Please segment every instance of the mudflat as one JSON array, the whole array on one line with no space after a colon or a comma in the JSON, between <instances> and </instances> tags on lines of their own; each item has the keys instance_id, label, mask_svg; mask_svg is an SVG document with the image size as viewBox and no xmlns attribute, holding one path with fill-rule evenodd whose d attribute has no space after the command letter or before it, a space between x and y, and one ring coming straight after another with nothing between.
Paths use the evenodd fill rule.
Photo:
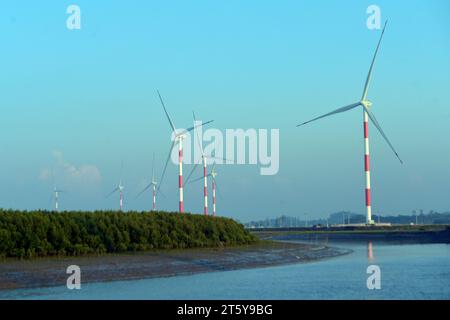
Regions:
<instances>
[{"instance_id":1,"label":"mudflat","mask_svg":"<svg viewBox=\"0 0 450 320\"><path fill-rule=\"evenodd\" d=\"M6 259L0 261L0 290L67 285L66 281L69 276L66 272L67 266L76 265L81 268L82 283L164 277L216 271L223 271L279 265L293 263L299 263L334 257L349 253L348 250L319 245L301 244L267 241L263 241L256 244L235 247L207 249L162 250L136 253L110 254L98 256L38 258L28 260Z\"/></svg>"}]
</instances>

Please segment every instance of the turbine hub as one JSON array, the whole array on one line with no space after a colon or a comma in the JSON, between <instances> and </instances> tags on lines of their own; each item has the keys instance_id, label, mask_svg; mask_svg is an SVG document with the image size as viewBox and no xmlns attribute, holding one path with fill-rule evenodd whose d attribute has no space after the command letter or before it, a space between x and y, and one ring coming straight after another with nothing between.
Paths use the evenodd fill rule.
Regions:
<instances>
[{"instance_id":1,"label":"turbine hub","mask_svg":"<svg viewBox=\"0 0 450 320\"><path fill-rule=\"evenodd\" d=\"M361 103L364 107L369 108L372 106L372 102L368 100L362 100Z\"/></svg>"},{"instance_id":2,"label":"turbine hub","mask_svg":"<svg viewBox=\"0 0 450 320\"><path fill-rule=\"evenodd\" d=\"M184 132L180 132L182 133L178 133L175 135L175 139L179 140L178 141L182 140L186 138L186 133Z\"/></svg>"}]
</instances>

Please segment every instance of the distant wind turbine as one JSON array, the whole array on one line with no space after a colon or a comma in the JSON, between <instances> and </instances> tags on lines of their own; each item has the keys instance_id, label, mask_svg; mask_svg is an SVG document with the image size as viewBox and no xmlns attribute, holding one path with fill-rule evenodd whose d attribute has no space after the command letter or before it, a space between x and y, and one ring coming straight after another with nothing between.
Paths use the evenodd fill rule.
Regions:
<instances>
[{"instance_id":1,"label":"distant wind turbine","mask_svg":"<svg viewBox=\"0 0 450 320\"><path fill-rule=\"evenodd\" d=\"M170 125L174 135L174 139L170 147L169 153L161 176L160 183L158 187L158 191L160 190L167 167L169 160L170 160L172 151L176 143L178 143L179 167L179 212L182 213L184 212L183 184L183 172L182 168L183 156L183 140L186 136L187 133L195 129L196 127L203 126L214 121L212 120L208 121L197 126L194 126L187 129L176 129L174 123L170 117L168 113L162 98L158 90L157 91L160 101Z\"/></svg>"},{"instance_id":2,"label":"distant wind turbine","mask_svg":"<svg viewBox=\"0 0 450 320\"><path fill-rule=\"evenodd\" d=\"M340 108L328 113L298 125L297 126L301 126L316 120L340 113L362 106L364 119L364 129L365 151L365 166L366 184L365 193L367 216L367 224L373 224L371 209L371 193L370 178L369 155L368 121L370 119L373 124L377 129L401 163L403 163L398 154L382 129L379 123L372 112L370 111L372 104L367 98L370 80L375 61L387 23L386 21L376 48L368 73L365 83L363 93L360 101Z\"/></svg>"},{"instance_id":3,"label":"distant wind turbine","mask_svg":"<svg viewBox=\"0 0 450 320\"><path fill-rule=\"evenodd\" d=\"M52 196L52 200L54 200L54 208L57 213L59 210L59 194L64 193L66 192L60 189L58 189L55 185Z\"/></svg>"},{"instance_id":4,"label":"distant wind turbine","mask_svg":"<svg viewBox=\"0 0 450 320\"><path fill-rule=\"evenodd\" d=\"M155 155L153 154L152 174L151 182L136 196L138 197L146 191L151 188L152 188L152 195L153 193L152 202L152 211L156 211L156 196L157 192L156 187L158 185L157 181L155 177L155 172L154 168L155 164Z\"/></svg>"},{"instance_id":5,"label":"distant wind turbine","mask_svg":"<svg viewBox=\"0 0 450 320\"><path fill-rule=\"evenodd\" d=\"M119 200L119 205L120 211L123 211L123 191L125 187L124 186L122 182L123 168L123 161L121 167L121 171L120 180L118 186L113 190L106 196L107 198L111 196L113 194L117 192L119 192L120 195Z\"/></svg>"},{"instance_id":6,"label":"distant wind turbine","mask_svg":"<svg viewBox=\"0 0 450 320\"><path fill-rule=\"evenodd\" d=\"M50 201L54 201L54 208L55 212L58 212L59 210L59 196L61 193L65 193L66 192L62 190L58 188L57 188L56 184L55 180L56 182L54 171L54 170L52 167L51 174L51 178L54 186L52 194Z\"/></svg>"},{"instance_id":7,"label":"distant wind turbine","mask_svg":"<svg viewBox=\"0 0 450 320\"><path fill-rule=\"evenodd\" d=\"M202 143L201 137L199 135L198 130L193 129L197 135L197 141L198 141L201 153L203 168L203 177L204 183L203 187L204 203L204 214L208 216L208 189L207 176L208 178L207 169L207 158L213 159L216 160L222 160L227 161L227 159L213 156L209 155L206 155L203 148ZM193 168L188 176L186 180L186 184L189 183L189 180L192 175L196 169L198 165L199 164L195 163ZM194 127L197 125L197 122L194 111L193 113Z\"/></svg>"},{"instance_id":8,"label":"distant wind turbine","mask_svg":"<svg viewBox=\"0 0 450 320\"><path fill-rule=\"evenodd\" d=\"M217 173L215 169L215 165L216 167L215 163L212 168L211 173L206 175L206 177L211 177L212 183L212 198L213 212L213 216L216 216L216 197L217 183L216 179ZM204 177L201 177L194 180L190 181L190 183L193 183L204 179Z\"/></svg>"}]
</instances>

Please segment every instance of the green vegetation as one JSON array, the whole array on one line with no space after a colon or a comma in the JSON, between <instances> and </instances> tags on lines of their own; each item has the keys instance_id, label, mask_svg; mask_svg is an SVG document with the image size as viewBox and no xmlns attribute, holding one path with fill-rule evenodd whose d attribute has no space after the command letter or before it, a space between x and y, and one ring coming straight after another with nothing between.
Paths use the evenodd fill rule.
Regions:
<instances>
[{"instance_id":1,"label":"green vegetation","mask_svg":"<svg viewBox=\"0 0 450 320\"><path fill-rule=\"evenodd\" d=\"M125 213L108 211L86 212L70 212L56 213L45 211L17 211L0 209L0 257L14 257L25 258L36 257L111 253L131 251L142 251L156 249L189 248L230 246L251 243L257 241L255 237L245 230L243 226L232 219L190 214L179 214L163 212L129 212Z\"/></svg>"}]
</instances>

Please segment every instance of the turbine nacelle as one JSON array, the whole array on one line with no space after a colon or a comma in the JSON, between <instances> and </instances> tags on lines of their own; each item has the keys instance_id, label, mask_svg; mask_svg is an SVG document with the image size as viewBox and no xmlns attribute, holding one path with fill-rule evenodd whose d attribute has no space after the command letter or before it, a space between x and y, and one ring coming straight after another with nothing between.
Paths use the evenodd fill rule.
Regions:
<instances>
[{"instance_id":1,"label":"turbine nacelle","mask_svg":"<svg viewBox=\"0 0 450 320\"><path fill-rule=\"evenodd\" d=\"M368 100L362 100L360 101L361 105L362 105L366 108L368 109L372 106L372 102Z\"/></svg>"},{"instance_id":2,"label":"turbine nacelle","mask_svg":"<svg viewBox=\"0 0 450 320\"><path fill-rule=\"evenodd\" d=\"M55 187L53 192L54 192L55 195L58 195L60 193L64 193L64 191L60 189L58 189Z\"/></svg>"},{"instance_id":3,"label":"turbine nacelle","mask_svg":"<svg viewBox=\"0 0 450 320\"><path fill-rule=\"evenodd\" d=\"M179 142L186 138L186 131L184 131L180 133L175 133L175 135L174 140L179 141Z\"/></svg>"}]
</instances>

